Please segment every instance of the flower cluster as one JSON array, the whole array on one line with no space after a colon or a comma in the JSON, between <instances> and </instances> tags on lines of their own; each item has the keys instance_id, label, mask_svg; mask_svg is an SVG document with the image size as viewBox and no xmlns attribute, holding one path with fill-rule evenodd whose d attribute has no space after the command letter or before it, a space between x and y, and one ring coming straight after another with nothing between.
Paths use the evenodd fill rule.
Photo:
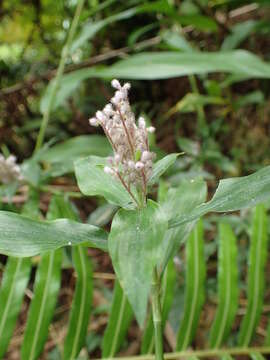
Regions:
<instances>
[{"instance_id":1,"label":"flower cluster","mask_svg":"<svg viewBox=\"0 0 270 360\"><path fill-rule=\"evenodd\" d=\"M93 126L102 126L103 130L111 144L114 151L114 157L109 158L108 165L104 169L105 172L117 177L128 190L132 184L142 188L146 195L147 182L152 174L153 162L155 154L149 151L148 134L155 131L155 127L146 127L146 123L143 117L139 118L137 124L134 114L131 109L128 97L128 92L130 89L130 83L125 83L122 87L119 81L115 79L111 84L117 90L111 99L109 104L106 105L102 111L97 111L96 116L88 121Z\"/></svg>"},{"instance_id":2,"label":"flower cluster","mask_svg":"<svg viewBox=\"0 0 270 360\"><path fill-rule=\"evenodd\" d=\"M11 155L7 158L5 158L1 153L0 156L0 181L4 184L8 184L12 182L12 181L19 180L19 181L23 180L23 176L22 175L20 166L16 164L16 157L12 155Z\"/></svg>"}]
</instances>

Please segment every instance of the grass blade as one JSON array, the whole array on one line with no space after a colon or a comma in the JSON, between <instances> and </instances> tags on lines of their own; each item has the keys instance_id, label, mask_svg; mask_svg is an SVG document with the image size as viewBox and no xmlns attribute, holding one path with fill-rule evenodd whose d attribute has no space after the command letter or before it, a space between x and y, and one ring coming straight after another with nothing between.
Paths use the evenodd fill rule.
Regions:
<instances>
[{"instance_id":1,"label":"grass blade","mask_svg":"<svg viewBox=\"0 0 270 360\"><path fill-rule=\"evenodd\" d=\"M76 288L75 290L69 322L67 335L65 340L64 347L63 358L66 360L71 360L75 359L85 342L89 319L92 300L92 290L93 286L92 275L92 266L87 254L87 250L81 246L72 247L72 255L77 276Z\"/></svg>"},{"instance_id":2,"label":"grass blade","mask_svg":"<svg viewBox=\"0 0 270 360\"><path fill-rule=\"evenodd\" d=\"M220 223L219 228L219 243L218 266L218 307L214 322L211 329L209 342L211 348L219 348L226 339L230 331L237 311L238 303L238 282L237 259L237 252L236 239L229 224Z\"/></svg>"},{"instance_id":3,"label":"grass blade","mask_svg":"<svg viewBox=\"0 0 270 360\"><path fill-rule=\"evenodd\" d=\"M31 261L29 258L21 259L10 257L8 260L4 273L0 293L0 358L2 358L6 351L15 326L17 317L19 313L23 299L25 290L29 279L31 267Z\"/></svg>"},{"instance_id":4,"label":"grass blade","mask_svg":"<svg viewBox=\"0 0 270 360\"><path fill-rule=\"evenodd\" d=\"M257 205L253 218L251 242L250 246L249 255L248 282L248 300L247 311L241 324L238 342L239 346L248 346L251 340L261 315L263 303L265 282L265 267L267 255L267 218L266 211L263 205Z\"/></svg>"},{"instance_id":5,"label":"grass blade","mask_svg":"<svg viewBox=\"0 0 270 360\"><path fill-rule=\"evenodd\" d=\"M174 264L171 259L168 264L162 280L162 301L161 299L162 307L162 327L164 328L172 305L174 292L174 288L176 279L176 273ZM154 329L153 320L151 315L146 326L144 334L142 341L141 352L143 354L149 354L154 352Z\"/></svg>"},{"instance_id":6,"label":"grass blade","mask_svg":"<svg viewBox=\"0 0 270 360\"><path fill-rule=\"evenodd\" d=\"M190 344L194 337L196 329L198 324L201 311L205 298L205 282L206 268L204 255L203 224L201 220L200 220L188 240L186 247L186 287L184 311L183 317L178 334L176 350L185 350Z\"/></svg>"},{"instance_id":7,"label":"grass blade","mask_svg":"<svg viewBox=\"0 0 270 360\"><path fill-rule=\"evenodd\" d=\"M116 280L114 288L114 292L112 304L108 324L106 328L102 344L102 358L108 358L112 357L117 353L121 346L126 336L128 329L133 317L133 313L130 305L127 298L124 294L122 289L118 281Z\"/></svg>"}]
</instances>

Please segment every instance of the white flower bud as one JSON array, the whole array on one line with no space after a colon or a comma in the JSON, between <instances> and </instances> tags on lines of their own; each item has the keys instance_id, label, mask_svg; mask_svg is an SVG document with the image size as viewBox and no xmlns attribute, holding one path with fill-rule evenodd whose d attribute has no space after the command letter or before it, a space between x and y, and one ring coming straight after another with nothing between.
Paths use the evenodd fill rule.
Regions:
<instances>
[{"instance_id":1,"label":"white flower bud","mask_svg":"<svg viewBox=\"0 0 270 360\"><path fill-rule=\"evenodd\" d=\"M140 161L138 161L137 163L136 161L135 168L138 170L143 169L144 168L144 164Z\"/></svg>"},{"instance_id":2,"label":"white flower bud","mask_svg":"<svg viewBox=\"0 0 270 360\"><path fill-rule=\"evenodd\" d=\"M95 118L91 118L90 117L89 122L91 126L95 126L95 127L99 126L99 121Z\"/></svg>"},{"instance_id":3,"label":"white flower bud","mask_svg":"<svg viewBox=\"0 0 270 360\"><path fill-rule=\"evenodd\" d=\"M156 129L154 128L156 127L151 126L147 128L147 132L152 133L154 133Z\"/></svg>"},{"instance_id":4,"label":"white flower bud","mask_svg":"<svg viewBox=\"0 0 270 360\"><path fill-rule=\"evenodd\" d=\"M104 167L104 172L107 174L113 174L114 173L113 169L107 166Z\"/></svg>"},{"instance_id":5,"label":"white flower bud","mask_svg":"<svg viewBox=\"0 0 270 360\"><path fill-rule=\"evenodd\" d=\"M131 87L130 83L125 83L123 87L124 90L129 91Z\"/></svg>"},{"instance_id":6,"label":"white flower bud","mask_svg":"<svg viewBox=\"0 0 270 360\"><path fill-rule=\"evenodd\" d=\"M111 82L112 87L119 90L121 89L121 85L119 81L117 79L113 79Z\"/></svg>"},{"instance_id":7,"label":"white flower bud","mask_svg":"<svg viewBox=\"0 0 270 360\"><path fill-rule=\"evenodd\" d=\"M142 128L140 129L145 128L146 124L146 123L143 117L139 117L138 122L139 128Z\"/></svg>"},{"instance_id":8,"label":"white flower bud","mask_svg":"<svg viewBox=\"0 0 270 360\"><path fill-rule=\"evenodd\" d=\"M115 162L118 163L121 161L121 157L117 152L114 157Z\"/></svg>"},{"instance_id":9,"label":"white flower bud","mask_svg":"<svg viewBox=\"0 0 270 360\"><path fill-rule=\"evenodd\" d=\"M100 122L104 123L107 119L105 115L102 111L97 111L96 113L96 117Z\"/></svg>"},{"instance_id":10,"label":"white flower bud","mask_svg":"<svg viewBox=\"0 0 270 360\"><path fill-rule=\"evenodd\" d=\"M143 151L141 158L141 161L146 162L146 161L151 159L152 158L152 154L148 151Z\"/></svg>"},{"instance_id":11,"label":"white flower bud","mask_svg":"<svg viewBox=\"0 0 270 360\"><path fill-rule=\"evenodd\" d=\"M107 104L104 108L103 111L105 115L109 116L113 115L114 110L113 109L113 108L111 104Z\"/></svg>"},{"instance_id":12,"label":"white flower bud","mask_svg":"<svg viewBox=\"0 0 270 360\"><path fill-rule=\"evenodd\" d=\"M135 164L134 161L130 161L132 160L128 161L128 165L130 169L134 169L135 168Z\"/></svg>"}]
</instances>

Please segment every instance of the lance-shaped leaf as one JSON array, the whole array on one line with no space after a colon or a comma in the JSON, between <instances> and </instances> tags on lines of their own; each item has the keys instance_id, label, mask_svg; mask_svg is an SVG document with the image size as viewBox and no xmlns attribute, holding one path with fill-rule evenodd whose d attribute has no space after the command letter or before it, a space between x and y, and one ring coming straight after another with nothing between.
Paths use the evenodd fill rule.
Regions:
<instances>
[{"instance_id":1,"label":"lance-shaped leaf","mask_svg":"<svg viewBox=\"0 0 270 360\"><path fill-rule=\"evenodd\" d=\"M200 205L191 212L172 218L169 223L169 227L175 227L188 222L198 219L203 215L211 211L218 212L227 212L234 211L249 207L254 206L258 203L263 202L270 198L270 165L248 176L225 179L220 181L217 189L211 201Z\"/></svg>"},{"instance_id":2,"label":"lance-shaped leaf","mask_svg":"<svg viewBox=\"0 0 270 360\"><path fill-rule=\"evenodd\" d=\"M135 211L128 211L121 209L118 211L113 220L108 242L109 250L112 260L115 272L125 293L128 298L140 326L142 326L145 318L148 298L151 283L153 268L161 261L163 254L163 240L167 225L166 216L155 202L149 200L146 207Z\"/></svg>"},{"instance_id":3,"label":"lance-shaped leaf","mask_svg":"<svg viewBox=\"0 0 270 360\"><path fill-rule=\"evenodd\" d=\"M0 358L1 360L6 351L15 326L17 317L20 310L25 290L29 279L31 267L31 260L28 258L25 259L21 258L20 259L11 257L8 260L4 273L1 287L0 292Z\"/></svg>"},{"instance_id":4,"label":"lance-shaped leaf","mask_svg":"<svg viewBox=\"0 0 270 360\"><path fill-rule=\"evenodd\" d=\"M77 275L75 292L72 304L72 307L69 321L68 330L64 345L63 358L72 360L76 358L85 342L91 308L93 287L92 266L90 260L87 255L87 249L86 249L79 245L72 249L72 257Z\"/></svg>"},{"instance_id":5,"label":"lance-shaped leaf","mask_svg":"<svg viewBox=\"0 0 270 360\"><path fill-rule=\"evenodd\" d=\"M22 257L33 256L45 252L57 249L64 246L71 245L86 244L91 247L96 247L107 251L107 235L105 231L92 225L86 224L82 224L72 220L62 219L51 221L43 221L33 220L23 216L13 213L4 211L0 211L0 253L13 256Z\"/></svg>"},{"instance_id":6,"label":"lance-shaped leaf","mask_svg":"<svg viewBox=\"0 0 270 360\"><path fill-rule=\"evenodd\" d=\"M111 307L109 320L105 332L103 339L102 346L102 358L111 358L117 353L126 337L127 331L131 322L133 317L133 313L130 305L127 298L124 293L118 281L116 279L114 289L114 293Z\"/></svg>"},{"instance_id":7,"label":"lance-shaped leaf","mask_svg":"<svg viewBox=\"0 0 270 360\"><path fill-rule=\"evenodd\" d=\"M267 218L266 211L263 205L258 205L255 210L255 212L253 217L251 241L249 253L248 282L248 287L247 291L248 295L248 300L247 311L241 324L238 342L239 346L248 346L251 340L261 315L263 305L265 282L265 268L267 256L268 237L267 234Z\"/></svg>"},{"instance_id":8,"label":"lance-shaped leaf","mask_svg":"<svg viewBox=\"0 0 270 360\"><path fill-rule=\"evenodd\" d=\"M170 219L177 215L180 216L187 213L192 212L195 207L205 201L207 188L206 187L206 183L200 179L188 181L182 181L177 188L172 188L169 190L165 199L161 206L168 219ZM175 228L167 229L164 240L164 254L161 265L164 269L168 261L178 250L180 246L187 238L197 221L191 221L193 222L185 223Z\"/></svg>"},{"instance_id":9,"label":"lance-shaped leaf","mask_svg":"<svg viewBox=\"0 0 270 360\"><path fill-rule=\"evenodd\" d=\"M175 153L173 153L164 157L160 160L155 163L153 168L153 172L149 180L148 184L151 185L155 184L158 180L161 175L172 165L173 165L177 158L179 154Z\"/></svg>"},{"instance_id":10,"label":"lance-shaped leaf","mask_svg":"<svg viewBox=\"0 0 270 360\"><path fill-rule=\"evenodd\" d=\"M224 223L220 223L219 228L219 238L218 269L218 307L215 319L211 329L209 342L211 348L219 348L227 338L231 329L238 307L238 282L237 259L237 252L236 239L229 224Z\"/></svg>"},{"instance_id":11,"label":"lance-shaped leaf","mask_svg":"<svg viewBox=\"0 0 270 360\"><path fill-rule=\"evenodd\" d=\"M200 315L205 299L205 285L206 267L204 255L204 250L203 227L202 221L199 221L188 240L186 246L186 270L185 293L185 297L184 312L178 333L176 349L179 350L185 350L190 344L194 337L199 320Z\"/></svg>"},{"instance_id":12,"label":"lance-shaped leaf","mask_svg":"<svg viewBox=\"0 0 270 360\"><path fill-rule=\"evenodd\" d=\"M176 273L174 264L172 259L168 264L162 278L162 295L161 299L162 315L162 328L164 329L173 301L175 283L176 279ZM153 319L151 314L147 323L142 341L141 352L143 354L150 354L154 352L154 328Z\"/></svg>"},{"instance_id":13,"label":"lance-shaped leaf","mask_svg":"<svg viewBox=\"0 0 270 360\"><path fill-rule=\"evenodd\" d=\"M26 327L21 352L21 356L22 360L33 360L38 358L43 349L47 339L49 326L52 319L57 299L60 286L61 278L62 249L56 250L43 254L37 270L34 288L34 296L31 302L28 314ZM52 198L47 215L47 219L54 219L65 215L61 212L61 208L60 204L65 200L60 196L56 196Z\"/></svg>"},{"instance_id":14,"label":"lance-shaped leaf","mask_svg":"<svg viewBox=\"0 0 270 360\"><path fill-rule=\"evenodd\" d=\"M132 198L128 192L119 180L104 172L104 167L106 164L106 159L93 156L89 156L89 157L81 159L75 162L75 172L79 187L83 194L91 196L102 196L109 202L127 209L135 209L135 204Z\"/></svg>"}]
</instances>

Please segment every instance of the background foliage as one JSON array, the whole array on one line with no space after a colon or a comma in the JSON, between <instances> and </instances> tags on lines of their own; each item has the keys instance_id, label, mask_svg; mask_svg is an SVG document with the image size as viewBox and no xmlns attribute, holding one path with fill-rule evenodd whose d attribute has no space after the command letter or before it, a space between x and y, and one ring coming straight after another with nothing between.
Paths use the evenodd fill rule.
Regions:
<instances>
[{"instance_id":1,"label":"background foliage","mask_svg":"<svg viewBox=\"0 0 270 360\"><path fill-rule=\"evenodd\" d=\"M74 176L74 160L78 168L85 160L78 159L87 156L104 157L110 153L110 147L100 132L89 126L87 119L106 103L111 94L109 81L113 76L132 82L131 100L137 115L142 114L158 129L150 141L159 158L167 153L184 152L156 185L156 196L166 204L166 197L184 196L188 191L194 193L200 185L192 180L199 176L208 181L208 198L212 195L220 178L246 175L269 164L270 149L269 90L270 9L267 1L216 0L154 1L89 0L85 2L60 85L55 96L45 144L39 152L32 156L42 118L47 109L52 85L63 47L77 4L76 0L63 1L41 0L30 1L4 0L0 2L0 145L2 154L14 153L23 165L24 176L32 186L0 186L1 209L20 213L29 218L29 226L33 226L33 221L46 218L55 238L64 249L47 248L44 255L21 259L0 255L0 357L7 359L60 359L62 353L64 359L137 354L153 353L153 326L151 316L140 330L129 304L114 276L108 255L103 251L81 245L69 248L75 243L101 244L106 249L106 232L96 232L94 225L104 226L107 231L117 206L105 203L99 198L87 198L80 195ZM211 349L224 347L270 346L269 305L269 223L268 218L269 196L259 199L265 203L250 211L244 210L225 216L211 214L199 221L194 231L169 264L163 279L163 322L165 351ZM194 220L211 210L221 211L218 194L207 206L191 213ZM254 196L262 189L269 195L269 189L264 187L264 179L268 177L269 168L261 176L261 188L253 187ZM232 211L233 194L226 194L226 184L222 183L219 195L232 197L228 207ZM81 238L71 237L75 219L85 223L77 225ZM59 229L57 218L68 218L64 234ZM39 246L43 245L42 230L36 222ZM23 248L10 249L10 253L28 251L26 238ZM5 218L1 231L3 236L8 225ZM108 194L109 200L118 196L115 191ZM99 184L98 173L90 180ZM0 249L7 244L7 237L0 244ZM261 356L254 349L252 358ZM88 174L81 174L82 182Z\"/></svg>"}]
</instances>

